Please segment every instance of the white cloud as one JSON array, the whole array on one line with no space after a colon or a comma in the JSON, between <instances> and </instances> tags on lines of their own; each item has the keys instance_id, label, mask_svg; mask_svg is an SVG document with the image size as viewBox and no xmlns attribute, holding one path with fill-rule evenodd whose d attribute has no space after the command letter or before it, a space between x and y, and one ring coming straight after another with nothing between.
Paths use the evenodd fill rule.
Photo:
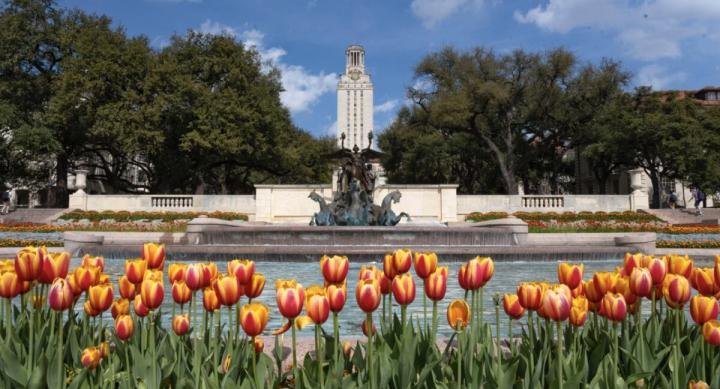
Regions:
<instances>
[{"instance_id":1,"label":"white cloud","mask_svg":"<svg viewBox=\"0 0 720 389\"><path fill-rule=\"evenodd\" d=\"M374 108L374 112L379 113L385 113L393 111L399 104L399 101L396 99L392 99L394 100L389 100L379 105L375 105Z\"/></svg>"},{"instance_id":2,"label":"white cloud","mask_svg":"<svg viewBox=\"0 0 720 389\"><path fill-rule=\"evenodd\" d=\"M337 121L334 121L326 130L327 135L331 136L335 136L337 133Z\"/></svg>"},{"instance_id":3,"label":"white cloud","mask_svg":"<svg viewBox=\"0 0 720 389\"><path fill-rule=\"evenodd\" d=\"M720 34L716 33L717 21L720 17L720 1L714 0L645 0L641 1L627 0L548 0L545 5L540 5L525 12L516 11L514 16L519 23L534 24L540 28L551 32L566 33L578 28L589 28L612 32L631 56L644 60L654 60L662 58L676 58L682 56L682 43L692 38L704 37L720 40Z\"/></svg>"},{"instance_id":4,"label":"white cloud","mask_svg":"<svg viewBox=\"0 0 720 389\"><path fill-rule=\"evenodd\" d=\"M300 65L286 64L282 59L287 53L284 49L277 47L264 47L264 35L261 31L254 29L247 30L240 32L234 28L217 22L206 20L200 27L199 32L210 34L223 34L235 37L240 40L247 46L255 49L266 66L267 71L271 66L281 70L281 82L284 90L280 95L282 103L293 113L307 111L324 94L335 90L338 77L336 73L312 73Z\"/></svg>"},{"instance_id":5,"label":"white cloud","mask_svg":"<svg viewBox=\"0 0 720 389\"><path fill-rule=\"evenodd\" d=\"M413 0L410 7L414 15L419 18L424 26L429 29L433 27L453 14L457 12L466 5L482 6L483 0Z\"/></svg>"},{"instance_id":6,"label":"white cloud","mask_svg":"<svg viewBox=\"0 0 720 389\"><path fill-rule=\"evenodd\" d=\"M652 64L641 68L636 77L636 83L640 86L651 86L653 89L658 90L666 89L674 83L684 81L687 76L684 72L675 72L669 73L667 68L660 65Z\"/></svg>"}]
</instances>

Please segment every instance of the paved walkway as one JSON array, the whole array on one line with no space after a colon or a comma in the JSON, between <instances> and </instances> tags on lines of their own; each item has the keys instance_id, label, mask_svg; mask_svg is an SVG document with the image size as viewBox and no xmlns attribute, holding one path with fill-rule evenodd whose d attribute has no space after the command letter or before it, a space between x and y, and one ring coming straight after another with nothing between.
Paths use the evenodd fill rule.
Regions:
<instances>
[{"instance_id":1,"label":"paved walkway","mask_svg":"<svg viewBox=\"0 0 720 389\"><path fill-rule=\"evenodd\" d=\"M68 209L42 208L18 208L5 215L0 215L0 223L49 223L53 221L63 214Z\"/></svg>"},{"instance_id":2,"label":"paved walkway","mask_svg":"<svg viewBox=\"0 0 720 389\"><path fill-rule=\"evenodd\" d=\"M702 209L703 215L697 215L695 209L649 209L643 211L653 215L673 225L684 224L706 224L717 225L720 218L720 208L709 208L705 209Z\"/></svg>"}]
</instances>

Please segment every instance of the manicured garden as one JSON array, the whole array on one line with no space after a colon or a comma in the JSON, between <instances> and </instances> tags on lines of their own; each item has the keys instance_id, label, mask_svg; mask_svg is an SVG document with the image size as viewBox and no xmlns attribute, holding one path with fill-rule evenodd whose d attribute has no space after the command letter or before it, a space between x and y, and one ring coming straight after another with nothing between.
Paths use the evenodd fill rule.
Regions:
<instances>
[{"instance_id":1,"label":"manicured garden","mask_svg":"<svg viewBox=\"0 0 720 389\"><path fill-rule=\"evenodd\" d=\"M653 388L720 387L720 326L716 296L720 295L720 256L711 267L702 267L686 256L654 257L628 253L614 272L584 273L584 264L559 263L556 284L545 280L523 280L517 286L515 294L494 295L493 315L485 316L483 292L492 281L496 269L491 258L475 257L464 264L452 275L435 254L399 250L385 256L382 268L362 266L357 275L349 274L349 260L343 256L321 257L318 268L325 284L305 287L296 279L267 280L251 260L232 260L221 270L213 263L166 263L163 245L145 244L140 258L127 260L122 275L111 280L102 257L85 256L73 270L68 253L49 253L43 248L28 247L0 263L0 296L3 304L0 337L0 379L6 387L149 387L195 388L200 387L290 387L319 388L360 387L383 388L431 387L602 388L645 387ZM337 319L351 309L359 309L365 319L355 336L341 338ZM308 326L315 331L313 351L302 355L297 351L297 331ZM277 312L259 301L267 282L274 282ZM291 337L290 365L283 364L284 352L277 339L288 331ZM448 283L457 283L465 291L464 298L445 300ZM358 278L355 290L356 308L348 308L348 277ZM438 336L439 320L445 321L454 332ZM408 306L423 304L422 316L408 315ZM271 316L284 318L279 328L267 328ZM501 313L511 319L507 328L500 328ZM102 317L109 310L114 320L107 322ZM327 333L321 325L333 323Z\"/></svg>"}]
</instances>

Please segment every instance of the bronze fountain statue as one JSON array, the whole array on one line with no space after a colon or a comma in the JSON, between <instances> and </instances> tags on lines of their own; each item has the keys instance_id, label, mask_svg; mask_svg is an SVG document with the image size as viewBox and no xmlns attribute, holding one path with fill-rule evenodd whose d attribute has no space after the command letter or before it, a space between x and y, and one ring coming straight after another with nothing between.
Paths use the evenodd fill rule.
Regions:
<instances>
[{"instance_id":1,"label":"bronze fountain statue","mask_svg":"<svg viewBox=\"0 0 720 389\"><path fill-rule=\"evenodd\" d=\"M341 146L339 150L326 156L326 158L341 161L341 169L337 183L338 191L334 193L332 202L328 204L324 198L315 192L310 193L309 197L320 205L320 211L314 214L309 225L328 226L340 225L359 226L375 225L380 226L395 226L404 216L410 221L410 216L403 212L397 215L391 209L392 203L399 202L401 195L399 191L394 191L386 195L380 206L373 204L373 194L377 177L373 171L371 161L377 161L383 153L371 149L373 135L371 131L368 135L369 146L361 151L356 144L352 150L344 147L345 135L341 136Z\"/></svg>"}]
</instances>

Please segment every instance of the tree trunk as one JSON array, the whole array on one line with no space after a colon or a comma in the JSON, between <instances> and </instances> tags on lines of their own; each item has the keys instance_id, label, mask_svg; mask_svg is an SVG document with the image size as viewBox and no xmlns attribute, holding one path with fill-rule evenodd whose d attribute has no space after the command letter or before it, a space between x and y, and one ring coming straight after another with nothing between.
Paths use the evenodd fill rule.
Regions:
<instances>
[{"instance_id":1,"label":"tree trunk","mask_svg":"<svg viewBox=\"0 0 720 389\"><path fill-rule=\"evenodd\" d=\"M658 173L653 170L648 172L650 177L653 189L652 200L652 209L656 209L660 208L660 179Z\"/></svg>"},{"instance_id":2,"label":"tree trunk","mask_svg":"<svg viewBox=\"0 0 720 389\"><path fill-rule=\"evenodd\" d=\"M48 207L59 208L67 208L69 205L67 182L67 178L69 163L67 157L63 154L57 156L56 165L56 184L54 189L48 192L53 194L48 196Z\"/></svg>"},{"instance_id":3,"label":"tree trunk","mask_svg":"<svg viewBox=\"0 0 720 389\"><path fill-rule=\"evenodd\" d=\"M512 145L506 141L507 150L503 153L497 145L489 137L482 135L481 137L491 150L492 150L499 167L506 189L507 194L512 195L518 194L518 190L516 178L515 179L514 164L512 158L514 158Z\"/></svg>"}]
</instances>

